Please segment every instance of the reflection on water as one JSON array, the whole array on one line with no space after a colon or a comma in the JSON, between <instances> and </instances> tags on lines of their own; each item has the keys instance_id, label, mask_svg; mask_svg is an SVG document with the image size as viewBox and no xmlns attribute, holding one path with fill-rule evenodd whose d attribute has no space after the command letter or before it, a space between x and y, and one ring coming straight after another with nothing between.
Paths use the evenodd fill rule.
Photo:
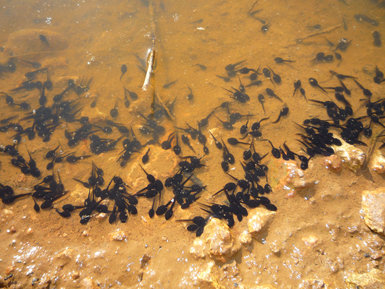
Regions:
<instances>
[{"instance_id":1,"label":"reflection on water","mask_svg":"<svg viewBox=\"0 0 385 289\"><path fill-rule=\"evenodd\" d=\"M139 215L154 217L165 215L165 220L188 219L187 211L198 217L188 228L198 236L204 231L207 213L226 221L230 227L247 216L247 209L260 205L271 211L291 212L279 196L279 167L277 160L294 161L305 171L315 159L335 153L332 146L340 146L342 141L371 150L384 126L381 122L384 113L382 99L385 56L383 48L385 5L383 1L248 1L172 1L2 1L0 13L1 146L1 185L3 202L18 204L32 196L35 211L51 208L52 219L67 218L76 219L79 211L82 224L97 222L92 218L97 213L108 214L110 223L126 222L140 225ZM259 273L269 283L298 285L295 275L305 273L288 265L285 272L273 274ZM226 207L205 207L204 215L197 202L213 204L211 196L229 182L219 203ZM270 273L275 265L284 262L278 258L268 265ZM244 277L246 283L255 284L258 278ZM340 275L331 282L341 285L344 281ZM240 269L245 276L251 270L245 266ZM276 223L276 231L283 229Z\"/></svg>"}]
</instances>

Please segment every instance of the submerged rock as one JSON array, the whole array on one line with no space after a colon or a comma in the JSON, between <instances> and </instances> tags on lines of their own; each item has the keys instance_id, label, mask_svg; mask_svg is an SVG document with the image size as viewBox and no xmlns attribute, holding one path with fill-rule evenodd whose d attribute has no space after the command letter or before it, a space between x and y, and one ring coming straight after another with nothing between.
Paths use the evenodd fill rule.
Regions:
<instances>
[{"instance_id":1,"label":"submerged rock","mask_svg":"<svg viewBox=\"0 0 385 289\"><path fill-rule=\"evenodd\" d=\"M334 150L336 155L340 157L342 160L343 165L345 166L354 172L357 172L363 165L365 161L366 157L365 153L360 149L354 146L347 143L341 139L340 140L342 144L341 146L331 146Z\"/></svg>"},{"instance_id":2,"label":"submerged rock","mask_svg":"<svg viewBox=\"0 0 385 289\"><path fill-rule=\"evenodd\" d=\"M57 262L59 267L61 267L61 268L68 264L72 259L74 254L73 250L67 247L54 255L54 259L56 263Z\"/></svg>"},{"instance_id":3,"label":"submerged rock","mask_svg":"<svg viewBox=\"0 0 385 289\"><path fill-rule=\"evenodd\" d=\"M215 262L213 261L211 261L201 266L197 273L197 278L199 282L199 285L204 287L205 288L218 288L215 285L217 277L213 274L213 267L215 266Z\"/></svg>"},{"instance_id":4,"label":"submerged rock","mask_svg":"<svg viewBox=\"0 0 385 289\"><path fill-rule=\"evenodd\" d=\"M310 234L312 235L309 235L302 237L302 240L306 246L310 248L314 248L319 242L319 238L317 236Z\"/></svg>"},{"instance_id":5,"label":"submerged rock","mask_svg":"<svg viewBox=\"0 0 385 289\"><path fill-rule=\"evenodd\" d=\"M377 269L372 269L370 272L361 274L355 273L352 274L346 277L345 282L346 285L348 289L358 289L356 288L365 289L380 289L385 288L385 277L384 273Z\"/></svg>"},{"instance_id":6,"label":"submerged rock","mask_svg":"<svg viewBox=\"0 0 385 289\"><path fill-rule=\"evenodd\" d=\"M324 163L326 168L333 171L338 172L342 169L342 162L341 158L337 155L334 154L334 155L329 156L324 159Z\"/></svg>"},{"instance_id":7,"label":"submerged rock","mask_svg":"<svg viewBox=\"0 0 385 289\"><path fill-rule=\"evenodd\" d=\"M378 150L374 152L371 160L369 166L370 170L375 172L379 174L384 174L385 172L385 158L383 154L382 154L380 150Z\"/></svg>"},{"instance_id":8,"label":"submerged rock","mask_svg":"<svg viewBox=\"0 0 385 289\"><path fill-rule=\"evenodd\" d=\"M286 161L282 163L284 171L283 170L284 175L280 180L280 184L285 191L287 191L287 197L292 197L299 193L307 193L308 191L313 189L314 185L318 184L319 181L313 178L309 177L307 173L303 170L298 167L298 164L294 161Z\"/></svg>"},{"instance_id":9,"label":"submerged rock","mask_svg":"<svg viewBox=\"0 0 385 289\"><path fill-rule=\"evenodd\" d=\"M97 283L96 281L89 277L84 278L81 282L82 288L87 289L95 289L100 288Z\"/></svg>"},{"instance_id":10,"label":"submerged rock","mask_svg":"<svg viewBox=\"0 0 385 289\"><path fill-rule=\"evenodd\" d=\"M362 196L362 210L361 212L364 218L365 224L372 230L377 233L384 234L385 226L385 187L382 187L372 191L363 191Z\"/></svg>"},{"instance_id":11,"label":"submerged rock","mask_svg":"<svg viewBox=\"0 0 385 289\"><path fill-rule=\"evenodd\" d=\"M249 233L253 235L254 235L263 230L272 220L276 212L267 210L268 209L260 208L255 208L257 209L249 210L248 222L247 224Z\"/></svg>"},{"instance_id":12,"label":"submerged rock","mask_svg":"<svg viewBox=\"0 0 385 289\"><path fill-rule=\"evenodd\" d=\"M110 239L116 241L124 241L127 237L124 231L123 231L119 229L118 229L115 231L110 233L109 236L110 234Z\"/></svg>"},{"instance_id":13,"label":"submerged rock","mask_svg":"<svg viewBox=\"0 0 385 289\"><path fill-rule=\"evenodd\" d=\"M252 238L251 234L247 231L249 230L245 230L239 234L238 239L241 244L246 245L250 244L252 242Z\"/></svg>"},{"instance_id":14,"label":"submerged rock","mask_svg":"<svg viewBox=\"0 0 385 289\"><path fill-rule=\"evenodd\" d=\"M220 284L219 281L220 277L218 273L218 268L215 264L215 261L208 261L210 262L200 264L192 263L187 270L184 275L178 287L179 288L192 288L213 289L225 289L226 287Z\"/></svg>"},{"instance_id":15,"label":"submerged rock","mask_svg":"<svg viewBox=\"0 0 385 289\"><path fill-rule=\"evenodd\" d=\"M304 289L325 289L329 288L326 283L322 280L314 279L304 279L299 286L299 288Z\"/></svg>"},{"instance_id":16,"label":"submerged rock","mask_svg":"<svg viewBox=\"0 0 385 289\"><path fill-rule=\"evenodd\" d=\"M189 252L197 257L205 258L204 257L208 256L224 262L226 258L231 256L240 249L240 245L235 245L234 239L226 222L222 220L215 218L211 218L205 227L204 233L200 237L195 239L193 245Z\"/></svg>"}]
</instances>

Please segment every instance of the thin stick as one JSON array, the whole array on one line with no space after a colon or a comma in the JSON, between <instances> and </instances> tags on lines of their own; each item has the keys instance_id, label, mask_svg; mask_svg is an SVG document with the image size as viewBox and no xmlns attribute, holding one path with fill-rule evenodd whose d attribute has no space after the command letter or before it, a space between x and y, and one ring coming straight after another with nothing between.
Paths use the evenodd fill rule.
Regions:
<instances>
[{"instance_id":1,"label":"thin stick","mask_svg":"<svg viewBox=\"0 0 385 289\"><path fill-rule=\"evenodd\" d=\"M154 95L155 97L164 109L168 115L170 119L175 120L174 116L172 115L167 107L163 102L157 93L154 90Z\"/></svg>"},{"instance_id":2,"label":"thin stick","mask_svg":"<svg viewBox=\"0 0 385 289\"><path fill-rule=\"evenodd\" d=\"M143 91L147 91L147 89L150 83L151 75L153 72L155 56L155 52L154 41L153 44L150 50L149 56L148 57L146 74L144 82L142 88Z\"/></svg>"},{"instance_id":3,"label":"thin stick","mask_svg":"<svg viewBox=\"0 0 385 289\"><path fill-rule=\"evenodd\" d=\"M152 41L152 46L150 49L147 60L147 69L145 79L142 88L143 91L147 91L148 86L150 85L151 75L154 73L155 59L156 52L155 54L156 34L156 28L155 21L154 4L152 0L151 0L149 4L149 11L151 18ZM168 115L170 119L175 120L174 116L171 114L169 110L155 90L155 84L153 87L153 104L155 104L155 100L157 100L164 109Z\"/></svg>"},{"instance_id":4,"label":"thin stick","mask_svg":"<svg viewBox=\"0 0 385 289\"><path fill-rule=\"evenodd\" d=\"M343 26L341 25L343 24L340 24L335 26L325 29L325 30L314 33L313 33L302 38L298 38L296 39L296 43L298 43L298 44L303 42L303 40L320 35L328 33L333 31Z\"/></svg>"},{"instance_id":5,"label":"thin stick","mask_svg":"<svg viewBox=\"0 0 385 289\"><path fill-rule=\"evenodd\" d=\"M379 137L383 136L382 135L385 131L385 129L383 129L380 133L376 135L373 142L369 148L366 155L368 155L367 156L364 162L363 167L364 168L368 165L371 158L373 154L374 150L375 147Z\"/></svg>"},{"instance_id":6,"label":"thin stick","mask_svg":"<svg viewBox=\"0 0 385 289\"><path fill-rule=\"evenodd\" d=\"M156 40L155 35L155 28L154 9L154 5L152 0L151 0L149 4L149 12L151 17L151 21L152 45L149 52L147 56L147 67L145 79L142 88L143 91L147 91L148 86L149 86L152 73L153 73L155 61L155 44Z\"/></svg>"}]
</instances>

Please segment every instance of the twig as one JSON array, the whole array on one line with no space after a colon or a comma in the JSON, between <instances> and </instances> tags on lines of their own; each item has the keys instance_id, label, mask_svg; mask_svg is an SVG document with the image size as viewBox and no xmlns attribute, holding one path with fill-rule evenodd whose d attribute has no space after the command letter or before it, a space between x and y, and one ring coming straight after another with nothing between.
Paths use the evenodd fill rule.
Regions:
<instances>
[{"instance_id":1,"label":"twig","mask_svg":"<svg viewBox=\"0 0 385 289\"><path fill-rule=\"evenodd\" d=\"M296 39L296 43L298 44L303 42L303 40L307 39L320 35L328 33L333 31L343 26L341 25L343 24L339 24L339 25L334 26L326 29L322 31L316 32L308 35L302 38L298 38Z\"/></svg>"},{"instance_id":2,"label":"twig","mask_svg":"<svg viewBox=\"0 0 385 289\"><path fill-rule=\"evenodd\" d=\"M385 131L385 129L383 129L380 133L376 135L373 142L369 148L366 155L368 155L367 156L364 162L363 167L364 169L367 166L373 154L375 146L376 146L377 141L379 137L384 136L382 135Z\"/></svg>"},{"instance_id":3,"label":"twig","mask_svg":"<svg viewBox=\"0 0 385 289\"><path fill-rule=\"evenodd\" d=\"M149 86L152 73L153 73L155 61L155 44L156 40L155 35L155 27L154 10L154 6L153 1L150 1L149 6L149 12L151 17L151 21L152 45L149 52L147 56L147 67L145 79L142 88L143 91L147 91L148 86Z\"/></svg>"}]
</instances>

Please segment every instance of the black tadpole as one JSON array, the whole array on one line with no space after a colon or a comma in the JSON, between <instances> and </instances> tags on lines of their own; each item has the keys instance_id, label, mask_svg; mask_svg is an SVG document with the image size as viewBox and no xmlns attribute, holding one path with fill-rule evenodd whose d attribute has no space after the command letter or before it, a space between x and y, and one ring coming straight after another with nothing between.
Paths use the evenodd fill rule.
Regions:
<instances>
[{"instance_id":1,"label":"black tadpole","mask_svg":"<svg viewBox=\"0 0 385 289\"><path fill-rule=\"evenodd\" d=\"M48 40L46 36L42 34L39 34L39 38L42 43L46 46L48 47L50 46Z\"/></svg>"},{"instance_id":2,"label":"black tadpole","mask_svg":"<svg viewBox=\"0 0 385 289\"><path fill-rule=\"evenodd\" d=\"M247 122L243 125L241 126L240 130L240 134L244 135L245 134L247 133L248 129L248 124L249 120L247 120Z\"/></svg>"},{"instance_id":3,"label":"black tadpole","mask_svg":"<svg viewBox=\"0 0 385 289\"><path fill-rule=\"evenodd\" d=\"M233 138L228 138L227 141L230 145L234 145L241 144L249 145L250 144L246 142L242 142L237 139L232 137Z\"/></svg>"},{"instance_id":4,"label":"black tadpole","mask_svg":"<svg viewBox=\"0 0 385 289\"><path fill-rule=\"evenodd\" d=\"M294 82L294 87L293 98L295 94L301 87L301 85L302 85L300 80L298 80Z\"/></svg>"},{"instance_id":5,"label":"black tadpole","mask_svg":"<svg viewBox=\"0 0 385 289\"><path fill-rule=\"evenodd\" d=\"M228 164L233 164L235 163L235 159L233 155L230 152L225 144L223 140L222 139L223 149L224 147L223 154L223 159L224 161L230 163Z\"/></svg>"},{"instance_id":6,"label":"black tadpole","mask_svg":"<svg viewBox=\"0 0 385 289\"><path fill-rule=\"evenodd\" d=\"M269 26L271 25L268 24L266 24L262 26L261 29L262 32L265 33L269 30Z\"/></svg>"},{"instance_id":7,"label":"black tadpole","mask_svg":"<svg viewBox=\"0 0 385 289\"><path fill-rule=\"evenodd\" d=\"M222 150L223 147L221 142L219 142L211 132L210 130L209 132L213 139L217 148L221 150Z\"/></svg>"},{"instance_id":8,"label":"black tadpole","mask_svg":"<svg viewBox=\"0 0 385 289\"><path fill-rule=\"evenodd\" d=\"M285 105L281 110L278 117L276 121L272 122L273 123L278 123L280 119L282 116L286 116L289 112L289 108Z\"/></svg>"},{"instance_id":9,"label":"black tadpole","mask_svg":"<svg viewBox=\"0 0 385 289\"><path fill-rule=\"evenodd\" d=\"M318 82L315 78L309 78L308 80L311 86L321 89L323 92L327 93L325 89L320 86Z\"/></svg>"},{"instance_id":10,"label":"black tadpole","mask_svg":"<svg viewBox=\"0 0 385 289\"><path fill-rule=\"evenodd\" d=\"M128 96L134 101L138 99L138 97L137 93L136 93L125 88L124 89L125 98L128 98Z\"/></svg>"},{"instance_id":11,"label":"black tadpole","mask_svg":"<svg viewBox=\"0 0 385 289\"><path fill-rule=\"evenodd\" d=\"M274 57L274 61L278 64L289 63L295 62L296 61L280 58L282 57L277 57L275 59Z\"/></svg>"},{"instance_id":12,"label":"black tadpole","mask_svg":"<svg viewBox=\"0 0 385 289\"><path fill-rule=\"evenodd\" d=\"M142 159L142 163L144 164L148 163L149 159L149 156L150 148L148 148L147 152L143 155Z\"/></svg>"},{"instance_id":13,"label":"black tadpole","mask_svg":"<svg viewBox=\"0 0 385 289\"><path fill-rule=\"evenodd\" d=\"M120 80L121 80L124 75L127 71L127 66L128 65L124 64L122 65L120 71L121 69L121 73Z\"/></svg>"},{"instance_id":14,"label":"black tadpole","mask_svg":"<svg viewBox=\"0 0 385 289\"><path fill-rule=\"evenodd\" d=\"M191 88L189 87L188 86L189 91L188 95L186 97L189 101L193 101L194 100L194 96Z\"/></svg>"},{"instance_id":15,"label":"black tadpole","mask_svg":"<svg viewBox=\"0 0 385 289\"><path fill-rule=\"evenodd\" d=\"M114 118L116 118L119 114L118 109L119 108L115 107L114 108L110 110L110 116Z\"/></svg>"},{"instance_id":16,"label":"black tadpole","mask_svg":"<svg viewBox=\"0 0 385 289\"><path fill-rule=\"evenodd\" d=\"M182 142L190 148L190 150L192 150L195 154L195 151L193 147L191 145L189 138L185 135L182 134L181 137Z\"/></svg>"},{"instance_id":17,"label":"black tadpole","mask_svg":"<svg viewBox=\"0 0 385 289\"><path fill-rule=\"evenodd\" d=\"M265 113L265 109L264 105L265 99L263 94L259 94L258 96L258 100L262 107L264 113Z\"/></svg>"},{"instance_id":18,"label":"black tadpole","mask_svg":"<svg viewBox=\"0 0 385 289\"><path fill-rule=\"evenodd\" d=\"M269 68L273 75L273 79L276 84L281 84L282 81L280 76L273 71L268 65L267 67Z\"/></svg>"},{"instance_id":19,"label":"black tadpole","mask_svg":"<svg viewBox=\"0 0 385 289\"><path fill-rule=\"evenodd\" d=\"M263 140L268 141L272 148L271 152L274 157L278 159L281 157L281 153L279 149L274 147L274 146L270 140L266 139Z\"/></svg>"},{"instance_id":20,"label":"black tadpole","mask_svg":"<svg viewBox=\"0 0 385 289\"><path fill-rule=\"evenodd\" d=\"M277 99L282 102L283 102L281 98L277 95L275 93L271 88L266 88L265 90L268 96L273 97Z\"/></svg>"}]
</instances>

